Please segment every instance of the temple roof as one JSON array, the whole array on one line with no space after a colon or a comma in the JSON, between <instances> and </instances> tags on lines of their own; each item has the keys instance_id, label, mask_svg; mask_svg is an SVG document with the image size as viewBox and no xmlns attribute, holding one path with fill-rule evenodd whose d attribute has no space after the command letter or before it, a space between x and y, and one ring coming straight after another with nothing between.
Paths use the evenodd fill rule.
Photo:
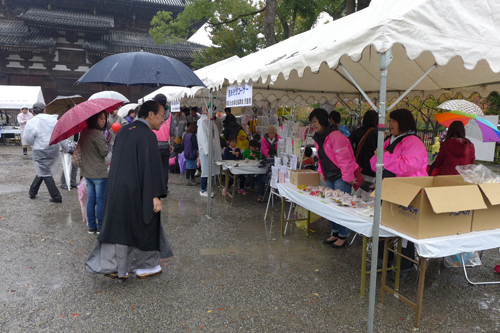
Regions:
<instances>
[{"instance_id":1,"label":"temple roof","mask_svg":"<svg viewBox=\"0 0 500 333\"><path fill-rule=\"evenodd\" d=\"M83 46L84 49L92 53L107 53L111 54L118 53L143 51L167 56L179 59L194 59L194 53L196 53L207 47L199 44L188 42L181 42L169 45L163 44L159 45L155 43L153 38L148 34L120 31L110 31L109 36L103 36L103 40L91 41L87 41Z\"/></svg>"},{"instance_id":2,"label":"temple roof","mask_svg":"<svg viewBox=\"0 0 500 333\"><path fill-rule=\"evenodd\" d=\"M130 4L141 5L166 6L181 7L185 7L186 5L186 0L103 0L106 2L125 2Z\"/></svg>"},{"instance_id":3,"label":"temple roof","mask_svg":"<svg viewBox=\"0 0 500 333\"><path fill-rule=\"evenodd\" d=\"M84 12L71 11L65 10L50 10L42 8L31 7L24 13L18 16L23 19L26 25L31 27L52 28L68 28L74 30L78 30L105 31L114 28L114 18L111 16L99 15L95 15Z\"/></svg>"},{"instance_id":4,"label":"temple roof","mask_svg":"<svg viewBox=\"0 0 500 333\"><path fill-rule=\"evenodd\" d=\"M22 21L4 20L0 20L0 46L5 49L22 50L29 50L38 49L42 51L54 46L56 43L56 39L41 33L38 29L34 28L29 29L28 27L24 25Z\"/></svg>"}]
</instances>

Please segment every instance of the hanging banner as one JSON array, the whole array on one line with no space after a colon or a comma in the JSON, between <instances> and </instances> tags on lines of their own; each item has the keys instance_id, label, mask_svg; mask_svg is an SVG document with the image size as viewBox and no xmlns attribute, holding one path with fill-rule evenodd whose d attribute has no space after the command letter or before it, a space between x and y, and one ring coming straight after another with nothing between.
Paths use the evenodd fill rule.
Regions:
<instances>
[{"instance_id":1,"label":"hanging banner","mask_svg":"<svg viewBox=\"0 0 500 333\"><path fill-rule=\"evenodd\" d=\"M243 85L238 85L227 87L226 96L226 107L233 107L252 106L252 84L245 84Z\"/></svg>"},{"instance_id":2,"label":"hanging banner","mask_svg":"<svg viewBox=\"0 0 500 333\"><path fill-rule=\"evenodd\" d=\"M179 112L180 112L180 102L178 101L176 102L171 102L171 111L172 113Z\"/></svg>"}]
</instances>

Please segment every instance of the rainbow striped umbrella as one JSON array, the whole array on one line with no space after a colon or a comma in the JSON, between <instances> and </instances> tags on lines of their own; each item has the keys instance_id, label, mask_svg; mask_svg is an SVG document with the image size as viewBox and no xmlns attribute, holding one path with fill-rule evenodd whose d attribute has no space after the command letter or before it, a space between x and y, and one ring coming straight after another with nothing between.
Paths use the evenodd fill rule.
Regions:
<instances>
[{"instance_id":1,"label":"rainbow striped umbrella","mask_svg":"<svg viewBox=\"0 0 500 333\"><path fill-rule=\"evenodd\" d=\"M500 132L494 124L487 120L475 114L467 113L463 111L450 111L445 113L435 114L434 116L438 122L445 127L448 128L453 121L461 121L466 128L467 134L468 136L484 142L500 142Z\"/></svg>"}]
</instances>

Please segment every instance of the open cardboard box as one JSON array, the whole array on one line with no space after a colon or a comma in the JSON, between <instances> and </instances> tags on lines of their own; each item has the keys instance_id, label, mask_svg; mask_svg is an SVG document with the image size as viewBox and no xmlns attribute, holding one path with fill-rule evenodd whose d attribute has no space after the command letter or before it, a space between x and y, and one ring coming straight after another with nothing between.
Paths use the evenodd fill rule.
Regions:
<instances>
[{"instance_id":1,"label":"open cardboard box","mask_svg":"<svg viewBox=\"0 0 500 333\"><path fill-rule=\"evenodd\" d=\"M483 184L477 184L480 190L487 208L488 209L480 209L474 210L472 218L471 231L480 231L500 228L500 184L496 183L485 183ZM455 176L444 176L449 181L459 185L474 185L463 180L462 176L457 175Z\"/></svg>"},{"instance_id":2,"label":"open cardboard box","mask_svg":"<svg viewBox=\"0 0 500 333\"><path fill-rule=\"evenodd\" d=\"M295 185L319 185L319 173L315 171L307 169L302 169L300 170L291 170L290 173L290 182Z\"/></svg>"},{"instance_id":3,"label":"open cardboard box","mask_svg":"<svg viewBox=\"0 0 500 333\"><path fill-rule=\"evenodd\" d=\"M417 177L385 178L382 183L382 197L383 201L382 212L382 224L390 228L418 239L466 233L471 231L473 212L477 210L483 210L487 208L481 192L478 185L464 182L461 176L439 176L435 177Z\"/></svg>"},{"instance_id":4,"label":"open cardboard box","mask_svg":"<svg viewBox=\"0 0 500 333\"><path fill-rule=\"evenodd\" d=\"M496 183L486 183L484 184L478 184L484 198L487 208L486 210L478 210L474 211L472 224L471 231L475 231L488 230L493 229L500 228L500 184Z\"/></svg>"}]
</instances>

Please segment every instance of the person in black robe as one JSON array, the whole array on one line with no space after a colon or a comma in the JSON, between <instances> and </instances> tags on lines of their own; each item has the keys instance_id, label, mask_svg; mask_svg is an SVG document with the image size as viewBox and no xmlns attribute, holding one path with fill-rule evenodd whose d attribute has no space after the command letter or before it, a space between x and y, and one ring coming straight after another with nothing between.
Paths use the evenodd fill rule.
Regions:
<instances>
[{"instance_id":1,"label":"person in black robe","mask_svg":"<svg viewBox=\"0 0 500 333\"><path fill-rule=\"evenodd\" d=\"M173 255L161 223L160 214L162 207L160 199L167 196L160 153L156 136L152 130L158 130L164 120L164 108L158 103L150 100L142 105L138 113L138 119L131 124L123 126L117 134L109 173L105 200L102 229L98 237L97 243L86 261L86 271L103 274L111 278L128 278L128 272L135 271L137 278L144 278L161 273L162 269L159 264L160 258L167 258Z\"/></svg>"}]
</instances>

